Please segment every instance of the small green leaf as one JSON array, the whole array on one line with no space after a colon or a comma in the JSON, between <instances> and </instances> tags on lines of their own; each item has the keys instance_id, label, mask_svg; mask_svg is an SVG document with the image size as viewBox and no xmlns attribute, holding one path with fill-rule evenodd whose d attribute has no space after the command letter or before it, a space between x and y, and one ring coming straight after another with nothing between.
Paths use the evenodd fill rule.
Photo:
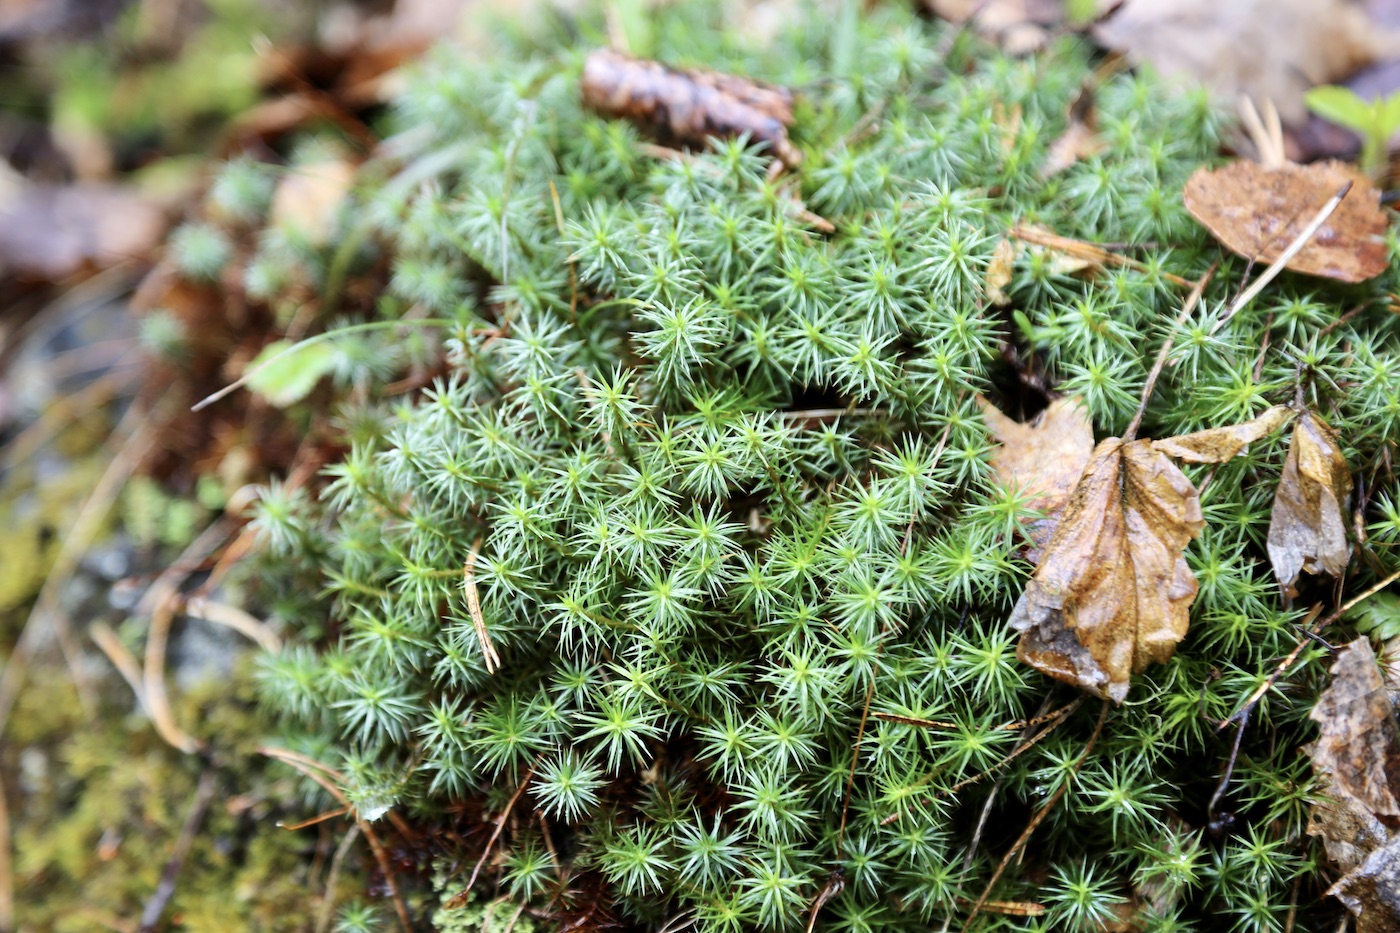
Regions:
<instances>
[{"instance_id":1,"label":"small green leaf","mask_svg":"<svg viewBox=\"0 0 1400 933\"><path fill-rule=\"evenodd\" d=\"M247 383L249 388L277 407L287 407L303 399L334 366L335 350L324 342L296 347L290 342L283 340L268 344L250 364Z\"/></svg>"},{"instance_id":2,"label":"small green leaf","mask_svg":"<svg viewBox=\"0 0 1400 933\"><path fill-rule=\"evenodd\" d=\"M1310 110L1327 120L1363 134L1370 134L1375 117L1375 108L1348 88L1332 85L1314 87L1305 94L1305 102Z\"/></svg>"},{"instance_id":3,"label":"small green leaf","mask_svg":"<svg viewBox=\"0 0 1400 933\"><path fill-rule=\"evenodd\" d=\"M1379 112L1379 131L1387 138L1400 129L1400 92L1390 95L1378 102Z\"/></svg>"},{"instance_id":4,"label":"small green leaf","mask_svg":"<svg viewBox=\"0 0 1400 933\"><path fill-rule=\"evenodd\" d=\"M1378 639L1387 641L1400 635L1400 595L1382 592L1364 601L1347 613L1346 618L1354 624L1359 633L1373 636Z\"/></svg>"}]
</instances>

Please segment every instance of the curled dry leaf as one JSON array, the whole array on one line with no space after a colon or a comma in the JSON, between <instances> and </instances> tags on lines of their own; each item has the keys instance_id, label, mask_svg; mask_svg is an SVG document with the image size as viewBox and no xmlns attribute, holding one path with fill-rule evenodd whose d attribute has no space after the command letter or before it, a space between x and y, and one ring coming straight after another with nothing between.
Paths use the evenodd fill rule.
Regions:
<instances>
[{"instance_id":1,"label":"curled dry leaf","mask_svg":"<svg viewBox=\"0 0 1400 933\"><path fill-rule=\"evenodd\" d=\"M1294 412L1286 406L1274 406L1250 421L1219 428L1210 429L1151 442L1154 449L1183 462L1194 463L1222 463L1234 458L1246 446L1275 432L1293 418Z\"/></svg>"},{"instance_id":2,"label":"curled dry leaf","mask_svg":"<svg viewBox=\"0 0 1400 933\"><path fill-rule=\"evenodd\" d=\"M1310 412L1305 412L1298 418L1275 496L1267 542L1267 548L1276 576L1286 592L1295 593L1294 584L1302 571L1336 577L1344 571L1350 559L1350 549L1347 541L1345 503L1352 487L1351 477L1337 437L1331 428Z\"/></svg>"},{"instance_id":3,"label":"curled dry leaf","mask_svg":"<svg viewBox=\"0 0 1400 933\"><path fill-rule=\"evenodd\" d=\"M1307 832L1321 837L1329 858L1344 876L1326 892L1342 901L1355 917L1358 933L1386 933L1400 927L1400 834L1390 833L1400 814L1400 732L1370 640L1362 636L1341 650L1332 669L1333 680L1309 716L1320 724L1320 739L1308 748L1314 768L1322 782L1325 799L1313 806Z\"/></svg>"},{"instance_id":4,"label":"curled dry leaf","mask_svg":"<svg viewBox=\"0 0 1400 933\"><path fill-rule=\"evenodd\" d=\"M1045 673L1120 704L1126 698L1131 676L1152 663L1169 660L1186 631L1198 585L1184 558L1184 549L1204 528L1197 489L1168 456L1180 456L1193 462L1222 462L1236 455L1243 445L1276 429L1282 420L1278 409L1272 409L1250 423L1160 441L1108 439L1097 445L1044 550L1044 556L1014 609L1009 623L1022 634L1017 657Z\"/></svg>"},{"instance_id":5,"label":"curled dry leaf","mask_svg":"<svg viewBox=\"0 0 1400 933\"><path fill-rule=\"evenodd\" d=\"M1045 161L1039 171L1040 178L1048 178L1069 168L1081 160L1097 155L1107 149L1107 143L1098 133L1098 119L1095 98L1095 88L1091 82L1082 87L1070 105L1068 113L1068 125L1063 133L1050 144Z\"/></svg>"},{"instance_id":6,"label":"curled dry leaf","mask_svg":"<svg viewBox=\"0 0 1400 933\"><path fill-rule=\"evenodd\" d=\"M1016 489L1027 498L1026 505L1043 516L1027 523L1023 529L1034 547L1028 558L1035 562L1053 534L1061 512L1077 485L1094 449L1093 429L1084 401L1076 396L1057 399L1029 423L1021 423L1007 417L983 397L977 396L986 426L999 444L991 458L992 469L1003 484Z\"/></svg>"},{"instance_id":7,"label":"curled dry leaf","mask_svg":"<svg viewBox=\"0 0 1400 933\"><path fill-rule=\"evenodd\" d=\"M675 69L654 61L636 59L610 50L597 50L589 54L584 67L581 88L584 105L605 116L631 119L670 139L701 146L710 137L730 137L746 134L755 142L765 142L784 164L795 167L802 155L789 142L786 129L793 124L793 92L736 76L707 71Z\"/></svg>"},{"instance_id":8,"label":"curled dry leaf","mask_svg":"<svg viewBox=\"0 0 1400 933\"><path fill-rule=\"evenodd\" d=\"M1375 277L1387 267L1388 256L1384 238L1389 219L1379 206L1380 193L1352 167L1335 161L1302 166L1290 164L1269 168L1242 159L1212 171L1201 168L1189 178L1184 191L1185 207L1225 246L1245 258L1268 263L1276 260L1299 235L1320 208L1349 180L1353 186L1334 214L1286 265L1291 270L1354 283Z\"/></svg>"}]
</instances>

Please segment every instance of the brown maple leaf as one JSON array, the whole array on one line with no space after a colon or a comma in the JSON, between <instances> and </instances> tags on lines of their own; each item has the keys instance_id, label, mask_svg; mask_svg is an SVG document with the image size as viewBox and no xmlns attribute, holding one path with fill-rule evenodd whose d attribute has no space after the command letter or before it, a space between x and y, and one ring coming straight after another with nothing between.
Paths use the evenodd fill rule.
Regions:
<instances>
[{"instance_id":1,"label":"brown maple leaf","mask_svg":"<svg viewBox=\"0 0 1400 933\"><path fill-rule=\"evenodd\" d=\"M1277 577L1286 592L1296 595L1294 584L1302 571L1338 577L1350 561L1344 506L1352 487L1351 477L1337 437L1331 428L1310 412L1305 412L1298 418L1275 496L1267 542L1268 552Z\"/></svg>"},{"instance_id":2,"label":"brown maple leaf","mask_svg":"<svg viewBox=\"0 0 1400 933\"><path fill-rule=\"evenodd\" d=\"M1248 443L1276 430L1291 413L1276 407L1250 422L1158 441L1109 438L1098 445L1062 513L1042 559L1012 613L1009 624L1022 633L1017 657L1045 673L1120 704L1126 697L1131 675L1153 663L1169 660L1188 628L1189 610L1199 587L1184 558L1184 549L1204 528L1197 489L1169 457L1202 463L1228 461Z\"/></svg>"},{"instance_id":3,"label":"brown maple leaf","mask_svg":"<svg viewBox=\"0 0 1400 933\"><path fill-rule=\"evenodd\" d=\"M1061 512L1083 473L1094 447L1093 429L1084 401L1076 396L1057 399L1030 422L1022 423L1007 417L982 396L977 399L987 427L999 444L992 454L990 465L1002 484L1017 490L1025 497L1027 507L1042 514L1024 525L1024 531L1033 544L1029 559L1036 563L1040 552L1052 536Z\"/></svg>"},{"instance_id":4,"label":"brown maple leaf","mask_svg":"<svg viewBox=\"0 0 1400 933\"><path fill-rule=\"evenodd\" d=\"M1353 186L1330 217L1286 264L1287 269L1353 283L1371 278L1388 268L1388 252L1383 238L1390 222L1380 206L1380 192L1352 166L1336 162L1268 167L1242 159L1215 170L1199 169L1189 179L1182 195L1187 208L1224 246L1252 261L1272 263L1299 237L1317 211L1348 181Z\"/></svg>"}]
</instances>

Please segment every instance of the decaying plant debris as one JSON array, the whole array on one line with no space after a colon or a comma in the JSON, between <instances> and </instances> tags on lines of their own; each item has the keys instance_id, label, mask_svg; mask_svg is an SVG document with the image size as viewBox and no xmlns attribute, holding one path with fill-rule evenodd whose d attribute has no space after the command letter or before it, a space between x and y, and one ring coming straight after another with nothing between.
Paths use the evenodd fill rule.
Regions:
<instances>
[{"instance_id":1,"label":"decaying plant debris","mask_svg":"<svg viewBox=\"0 0 1400 933\"><path fill-rule=\"evenodd\" d=\"M793 96L791 91L737 76L708 71L675 69L658 62L641 60L607 49L591 52L585 63L581 87L584 104L602 115L630 119L670 140L690 145L704 145L708 138L746 136L755 142L765 143L782 162L791 167L800 164L802 154L788 141L787 128L793 124Z\"/></svg>"}]
</instances>

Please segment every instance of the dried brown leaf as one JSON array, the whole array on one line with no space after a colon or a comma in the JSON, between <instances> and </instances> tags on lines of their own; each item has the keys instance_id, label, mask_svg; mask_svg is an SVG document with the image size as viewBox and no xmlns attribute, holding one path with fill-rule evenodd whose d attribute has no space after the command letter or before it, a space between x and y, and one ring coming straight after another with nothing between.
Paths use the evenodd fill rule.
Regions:
<instances>
[{"instance_id":1,"label":"dried brown leaf","mask_svg":"<svg viewBox=\"0 0 1400 933\"><path fill-rule=\"evenodd\" d=\"M344 202L355 178L356 168L351 162L337 159L328 159L290 169L276 188L270 214L273 224L292 228L304 235L312 245L324 245L332 234L336 213Z\"/></svg>"},{"instance_id":2,"label":"dried brown leaf","mask_svg":"<svg viewBox=\"0 0 1400 933\"><path fill-rule=\"evenodd\" d=\"M1251 421L1220 428L1210 429L1151 442L1155 449L1181 461L1192 463L1221 463L1232 459L1247 445L1275 432L1293 417L1293 411L1285 406L1273 406Z\"/></svg>"},{"instance_id":3,"label":"dried brown leaf","mask_svg":"<svg viewBox=\"0 0 1400 933\"><path fill-rule=\"evenodd\" d=\"M1334 788L1354 797L1370 812L1383 819L1400 817L1400 733L1377 661L1368 639L1361 636L1340 651L1332 669L1333 681L1319 699L1309 717L1320 724L1320 738L1311 749L1314 768L1330 775Z\"/></svg>"},{"instance_id":4,"label":"dried brown leaf","mask_svg":"<svg viewBox=\"0 0 1400 933\"><path fill-rule=\"evenodd\" d=\"M989 303L999 307L1009 304L1011 299L1004 289L1011 283L1016 253L1016 246L1010 239L1001 239L995 246L984 276L983 293Z\"/></svg>"},{"instance_id":5,"label":"dried brown leaf","mask_svg":"<svg viewBox=\"0 0 1400 933\"><path fill-rule=\"evenodd\" d=\"M1391 933L1400 928L1400 836L1396 836L1383 846L1371 852L1361 866L1335 883L1326 893L1337 897L1357 919L1355 926L1356 933Z\"/></svg>"},{"instance_id":6,"label":"dried brown leaf","mask_svg":"<svg viewBox=\"0 0 1400 933\"><path fill-rule=\"evenodd\" d=\"M1348 282L1359 282L1376 276L1388 266L1388 256L1384 238L1389 219L1379 206L1380 193L1352 167L1335 161L1302 166L1289 164L1271 168L1241 159L1215 170L1199 169L1187 182L1183 196L1188 211L1226 247L1246 258L1266 263L1276 260L1299 235L1320 208L1349 180L1353 186L1338 208L1286 266L1292 270Z\"/></svg>"},{"instance_id":7,"label":"dried brown leaf","mask_svg":"<svg viewBox=\"0 0 1400 933\"><path fill-rule=\"evenodd\" d=\"M746 134L755 142L765 142L785 165L794 166L801 161L801 153L790 144L786 130L793 122L793 96L791 91L736 76L707 71L675 69L654 61L640 60L607 49L591 52L586 61L580 86L584 105L606 116L630 119L668 138L692 145L703 145L708 137L728 137Z\"/></svg>"},{"instance_id":8,"label":"dried brown leaf","mask_svg":"<svg viewBox=\"0 0 1400 933\"><path fill-rule=\"evenodd\" d=\"M167 226L161 206L132 190L108 184L82 183L69 186L26 186L0 196L0 271L53 280L61 279L85 267L105 267L127 259L147 259Z\"/></svg>"},{"instance_id":9,"label":"dried brown leaf","mask_svg":"<svg viewBox=\"0 0 1400 933\"><path fill-rule=\"evenodd\" d=\"M1329 859L1342 874L1349 873L1361 865L1372 851L1386 843L1388 836L1387 827L1355 797L1339 789L1325 771L1318 774L1320 798L1310 809L1307 833L1321 838ZM1310 752L1315 746L1308 746Z\"/></svg>"},{"instance_id":10,"label":"dried brown leaf","mask_svg":"<svg viewBox=\"0 0 1400 933\"><path fill-rule=\"evenodd\" d=\"M1030 423L1020 423L1004 415L982 396L977 397L987 427L999 444L991 458L992 470L1004 485L1017 489L1026 497L1028 506L1045 516L1027 523L1024 530L1036 550L1031 559L1035 561L1053 534L1061 513L1079 481L1094 449L1093 429L1083 400L1077 397L1056 399Z\"/></svg>"},{"instance_id":11,"label":"dried brown leaf","mask_svg":"<svg viewBox=\"0 0 1400 933\"><path fill-rule=\"evenodd\" d=\"M1099 443L1047 546L1046 553L1012 613L1010 624L1022 634L1017 657L1047 674L1119 703L1126 698L1130 677L1150 663L1168 661L1187 629L1189 609L1198 587L1183 557L1185 546L1199 534L1204 524L1195 487L1169 459L1146 442L1111 438Z\"/></svg>"},{"instance_id":12,"label":"dried brown leaf","mask_svg":"<svg viewBox=\"0 0 1400 933\"><path fill-rule=\"evenodd\" d=\"M1267 542L1268 552L1279 582L1287 592L1294 592L1294 584L1302 571L1339 577L1350 561L1350 549L1347 541L1345 504L1352 487L1351 477L1337 437L1331 428L1310 412L1305 412L1298 418L1275 496Z\"/></svg>"},{"instance_id":13,"label":"dried brown leaf","mask_svg":"<svg viewBox=\"0 0 1400 933\"><path fill-rule=\"evenodd\" d=\"M1222 462L1236 455L1243 445L1280 426L1281 414L1273 409L1247 424L1159 441L1108 439L1097 445L1045 548L1045 554L1012 613L1010 624L1022 634L1017 657L1047 674L1119 703L1126 698L1131 675L1154 663L1169 660L1186 631L1198 585L1183 556L1186 547L1204 527L1197 489L1167 455L1180 455L1194 462Z\"/></svg>"},{"instance_id":14,"label":"dried brown leaf","mask_svg":"<svg viewBox=\"0 0 1400 933\"><path fill-rule=\"evenodd\" d=\"M1068 114L1069 122L1065 131L1050 144L1045 161L1039 171L1040 178L1048 178L1065 170L1082 160L1103 152L1107 147L1106 141L1098 135L1098 120L1093 83L1087 83L1079 92L1071 103Z\"/></svg>"},{"instance_id":15,"label":"dried brown leaf","mask_svg":"<svg viewBox=\"0 0 1400 933\"><path fill-rule=\"evenodd\" d=\"M1299 124L1307 117L1302 94L1313 85L1337 82L1368 63L1392 56L1400 47L1395 32L1378 26L1360 3L1349 0L1126 0L1116 13L1095 28L1094 36L1109 48L1123 52L1134 64L1148 64L1169 79L1206 86L1225 100L1247 95L1257 101L1272 99L1286 123Z\"/></svg>"}]
</instances>

